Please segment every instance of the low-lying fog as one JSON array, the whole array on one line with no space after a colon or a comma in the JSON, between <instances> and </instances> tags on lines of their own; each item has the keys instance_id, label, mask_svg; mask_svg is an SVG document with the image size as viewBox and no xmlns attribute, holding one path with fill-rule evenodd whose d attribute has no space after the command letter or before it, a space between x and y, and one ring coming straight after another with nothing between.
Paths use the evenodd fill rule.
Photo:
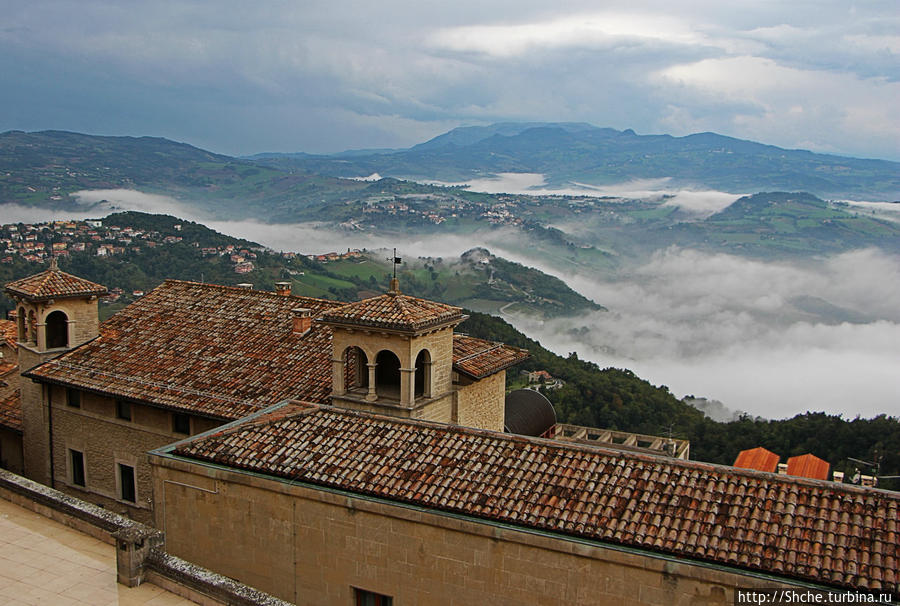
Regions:
<instances>
[{"instance_id":1,"label":"low-lying fog","mask_svg":"<svg viewBox=\"0 0 900 606\"><path fill-rule=\"evenodd\" d=\"M657 252L649 261L607 275L574 274L516 252L521 235L513 231L490 231L472 236L385 238L362 233L339 232L313 224L271 225L247 221L219 221L200 216L173 199L130 192L84 192L82 201L111 200L105 207L82 213L65 213L66 217L81 218L102 216L112 210L130 209L165 213L200 221L223 233L254 240L274 249L313 253L351 248L398 247L401 256L455 256L474 246L485 246L498 255L536 267L562 279L574 289L610 309L577 317L544 321L518 316L507 317L513 324L554 351L564 355L572 351L603 366L626 367L655 384L665 384L679 397L690 394L721 400L728 407L771 418L786 417L809 410L867 416L883 413L900 416L900 257L872 249L849 252L806 263L768 262L675 248ZM39 211L4 205L2 222L37 221L66 218L57 213Z\"/></svg>"},{"instance_id":2,"label":"low-lying fog","mask_svg":"<svg viewBox=\"0 0 900 606\"><path fill-rule=\"evenodd\" d=\"M436 185L463 187L472 191L495 194L550 195L559 195L605 197L618 197L626 199L642 199L659 200L666 196L671 196L664 204L678 207L685 211L702 215L709 215L728 206L742 195L716 191L695 191L672 188L669 182L671 178L644 179L600 186L576 182L572 182L568 187L550 188L543 173L501 173L497 175L453 183L436 181L425 182Z\"/></svg>"}]
</instances>

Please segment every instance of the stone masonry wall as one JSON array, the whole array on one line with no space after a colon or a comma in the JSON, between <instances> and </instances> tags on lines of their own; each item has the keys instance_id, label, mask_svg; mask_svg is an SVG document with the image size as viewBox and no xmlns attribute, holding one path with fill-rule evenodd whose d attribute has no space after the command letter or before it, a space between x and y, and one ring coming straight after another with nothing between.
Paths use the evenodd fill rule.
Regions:
<instances>
[{"instance_id":1,"label":"stone masonry wall","mask_svg":"<svg viewBox=\"0 0 900 606\"><path fill-rule=\"evenodd\" d=\"M45 484L50 483L49 448L49 428L48 417L43 402L44 386L21 376L20 381L20 400L22 408L24 475L33 480ZM42 355L27 346L20 345L18 351L20 370L25 371L46 360L47 356Z\"/></svg>"},{"instance_id":2,"label":"stone masonry wall","mask_svg":"<svg viewBox=\"0 0 900 606\"><path fill-rule=\"evenodd\" d=\"M458 405L459 425L486 429L503 432L504 424L505 398L505 371L501 371L464 387L460 387L458 397Z\"/></svg>"},{"instance_id":3,"label":"stone masonry wall","mask_svg":"<svg viewBox=\"0 0 900 606\"><path fill-rule=\"evenodd\" d=\"M8 430L4 428L0 428L0 466L14 473L19 474L23 473L23 452L22 435L16 432Z\"/></svg>"},{"instance_id":4,"label":"stone masonry wall","mask_svg":"<svg viewBox=\"0 0 900 606\"><path fill-rule=\"evenodd\" d=\"M352 604L355 587L393 597L395 603L407 606L430 604L613 604L662 606L732 604L735 587L762 588L790 586L785 582L730 569L534 533L283 482L152 455L156 493L162 501L156 512L157 524L165 533L169 552L298 604Z\"/></svg>"},{"instance_id":5,"label":"stone masonry wall","mask_svg":"<svg viewBox=\"0 0 900 606\"><path fill-rule=\"evenodd\" d=\"M131 404L131 421L116 418L115 400L97 395L81 392L81 408L66 406L66 389L53 385L52 390L54 446L53 450L55 487L83 499L145 523L152 523L153 498L151 472L145 452L187 437L172 431L171 412L153 407ZM118 463L134 467L136 482L136 502L132 504L120 498ZM72 483L70 449L84 453L86 487L82 488ZM195 417L193 424L195 431L207 429L208 423L199 422Z\"/></svg>"}]
</instances>

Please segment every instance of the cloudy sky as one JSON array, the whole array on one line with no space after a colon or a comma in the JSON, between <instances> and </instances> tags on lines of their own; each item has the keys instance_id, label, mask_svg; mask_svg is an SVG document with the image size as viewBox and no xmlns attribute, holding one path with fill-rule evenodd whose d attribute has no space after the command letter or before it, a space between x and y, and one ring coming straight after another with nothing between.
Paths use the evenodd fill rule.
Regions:
<instances>
[{"instance_id":1,"label":"cloudy sky","mask_svg":"<svg viewBox=\"0 0 900 606\"><path fill-rule=\"evenodd\" d=\"M508 120L580 121L643 133L687 134L706 130L793 148L900 160L900 121L896 107L900 94L900 15L895 0L852 2L844 0L649 2L570 2L557 6L542 0L425 2L267 1L167 2L0 0L0 74L0 130L62 129L93 133L164 136L228 154L280 151L332 152L350 148L409 146L454 127Z\"/></svg>"}]
</instances>

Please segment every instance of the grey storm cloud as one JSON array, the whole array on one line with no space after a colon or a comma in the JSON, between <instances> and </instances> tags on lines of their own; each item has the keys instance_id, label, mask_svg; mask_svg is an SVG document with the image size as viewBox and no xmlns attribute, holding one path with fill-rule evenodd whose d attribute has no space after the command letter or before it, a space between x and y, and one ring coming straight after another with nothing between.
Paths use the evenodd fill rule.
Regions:
<instances>
[{"instance_id":1,"label":"grey storm cloud","mask_svg":"<svg viewBox=\"0 0 900 606\"><path fill-rule=\"evenodd\" d=\"M336 151L347 148L407 146L458 125L507 120L576 120L642 132L668 132L678 135L708 130L785 146L896 159L900 125L892 106L900 96L900 17L890 0L852 5L843 2L755 3L572 2L549 8L545 2L440 3L262 2L19 2L4 2L4 26L0 33L0 60L6 89L0 100L0 129L59 128L109 134L158 134L231 154L261 151Z\"/></svg>"}]
</instances>

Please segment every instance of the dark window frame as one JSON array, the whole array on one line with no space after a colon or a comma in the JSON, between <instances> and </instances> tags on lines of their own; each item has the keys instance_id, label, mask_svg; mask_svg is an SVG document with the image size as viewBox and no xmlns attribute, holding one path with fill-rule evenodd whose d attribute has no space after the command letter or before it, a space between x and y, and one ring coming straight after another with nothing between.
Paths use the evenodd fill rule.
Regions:
<instances>
[{"instance_id":1,"label":"dark window frame","mask_svg":"<svg viewBox=\"0 0 900 606\"><path fill-rule=\"evenodd\" d=\"M133 466L122 463L117 463L117 470L119 478L119 496L120 500L132 503L136 503L136 471ZM130 475L130 481L126 481L126 475ZM126 474L125 470L129 470Z\"/></svg>"},{"instance_id":2,"label":"dark window frame","mask_svg":"<svg viewBox=\"0 0 900 606\"><path fill-rule=\"evenodd\" d=\"M392 606L393 597L390 596L379 594L375 592L354 587L353 587L356 606Z\"/></svg>"},{"instance_id":3,"label":"dark window frame","mask_svg":"<svg viewBox=\"0 0 900 606\"><path fill-rule=\"evenodd\" d=\"M172 429L174 433L186 435L190 435L191 433L190 415L183 413L172 412Z\"/></svg>"},{"instance_id":4,"label":"dark window frame","mask_svg":"<svg viewBox=\"0 0 900 606\"><path fill-rule=\"evenodd\" d=\"M121 420L132 421L133 417L131 403L127 401L118 399L115 401L116 413L116 418Z\"/></svg>"},{"instance_id":5,"label":"dark window frame","mask_svg":"<svg viewBox=\"0 0 900 606\"><path fill-rule=\"evenodd\" d=\"M82 487L86 487L86 471L85 467L84 453L73 449L69 449L69 454L71 469L71 478L72 484Z\"/></svg>"}]
</instances>

